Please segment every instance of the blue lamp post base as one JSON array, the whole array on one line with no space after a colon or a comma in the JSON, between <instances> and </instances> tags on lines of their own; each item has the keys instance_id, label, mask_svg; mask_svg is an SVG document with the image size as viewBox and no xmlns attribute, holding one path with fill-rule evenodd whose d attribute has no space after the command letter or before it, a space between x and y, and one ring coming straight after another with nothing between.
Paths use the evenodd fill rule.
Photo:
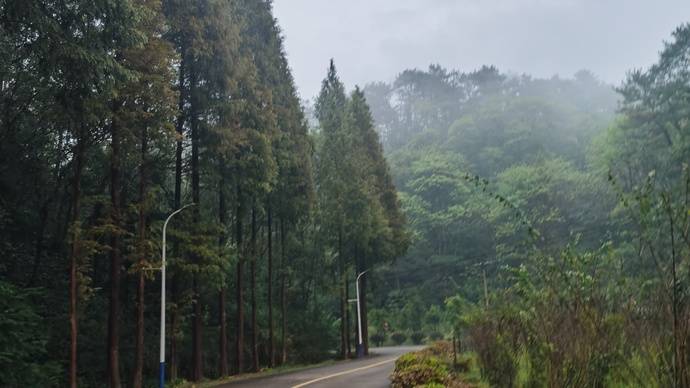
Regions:
<instances>
[{"instance_id":1,"label":"blue lamp post base","mask_svg":"<svg viewBox=\"0 0 690 388\"><path fill-rule=\"evenodd\" d=\"M165 386L165 363L163 362L160 363L159 376L159 386L160 388L164 388Z\"/></svg>"}]
</instances>

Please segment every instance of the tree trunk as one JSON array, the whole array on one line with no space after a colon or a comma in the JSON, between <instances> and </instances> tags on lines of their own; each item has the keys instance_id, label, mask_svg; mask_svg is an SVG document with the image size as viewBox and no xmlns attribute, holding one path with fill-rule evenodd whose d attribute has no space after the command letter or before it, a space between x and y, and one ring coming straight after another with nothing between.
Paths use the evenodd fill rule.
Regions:
<instances>
[{"instance_id":1,"label":"tree trunk","mask_svg":"<svg viewBox=\"0 0 690 388\"><path fill-rule=\"evenodd\" d=\"M256 235L257 231L256 218L256 209L253 205L252 209L251 230L251 246L252 256L250 265L251 287L251 306L252 310L251 315L252 336L251 340L252 352L252 372L256 372L259 370L258 347L258 337L257 314L256 291L256 275L257 249Z\"/></svg>"},{"instance_id":2,"label":"tree trunk","mask_svg":"<svg viewBox=\"0 0 690 388\"><path fill-rule=\"evenodd\" d=\"M226 297L227 292L227 288L224 282L221 288L219 296L219 324L220 328L219 343L219 372L221 377L229 375L228 368L227 335ZM223 188L224 184L224 178L221 178L221 181L219 191L219 222L222 229L225 225L226 221L226 208ZM223 258L224 244L224 234L221 232L218 243L219 247L219 253Z\"/></svg>"},{"instance_id":3,"label":"tree trunk","mask_svg":"<svg viewBox=\"0 0 690 388\"><path fill-rule=\"evenodd\" d=\"M339 284L340 314L340 355L341 359L347 357L347 332L346 325L347 327L346 319L347 321L346 313L345 288L344 284L345 280L345 265L342 253L342 230L340 230L338 236L338 253L339 272L340 279Z\"/></svg>"},{"instance_id":4,"label":"tree trunk","mask_svg":"<svg viewBox=\"0 0 690 388\"><path fill-rule=\"evenodd\" d=\"M227 323L226 325L227 317L225 307L226 303L227 287L222 287L219 294L219 305L220 313L219 318L220 322L219 347L219 373L222 378L229 374L228 367L227 338Z\"/></svg>"},{"instance_id":5,"label":"tree trunk","mask_svg":"<svg viewBox=\"0 0 690 388\"><path fill-rule=\"evenodd\" d=\"M193 336L192 340L193 352L193 365L192 380L197 382L203 379L202 348L202 313L199 286L199 280L196 274L193 277L193 291L194 295L193 306L193 312L194 316L193 323Z\"/></svg>"},{"instance_id":6,"label":"tree trunk","mask_svg":"<svg viewBox=\"0 0 690 388\"><path fill-rule=\"evenodd\" d=\"M281 252L281 307L281 324L282 328L281 333L281 364L285 364L287 360L287 345L286 341L287 325L287 277L286 246L285 248L286 240L284 220L281 217L280 222Z\"/></svg>"},{"instance_id":7,"label":"tree trunk","mask_svg":"<svg viewBox=\"0 0 690 388\"><path fill-rule=\"evenodd\" d=\"M236 242L239 255L237 266L236 298L237 324L236 353L236 370L239 375L243 372L244 344L244 316L243 293L243 252L242 242L243 230L242 220L243 216L241 190L238 185L237 192L237 200L238 204L236 218Z\"/></svg>"},{"instance_id":8,"label":"tree trunk","mask_svg":"<svg viewBox=\"0 0 690 388\"><path fill-rule=\"evenodd\" d=\"M267 293L269 340L268 346L269 360L269 367L273 368L275 365L275 355L274 332L273 320L272 281L272 265L273 267L272 258L272 210L270 202L267 205L267 262L268 269L267 280Z\"/></svg>"},{"instance_id":9,"label":"tree trunk","mask_svg":"<svg viewBox=\"0 0 690 388\"><path fill-rule=\"evenodd\" d=\"M198 110L198 100L196 97L196 74L193 67L190 72L191 110L190 118L191 140L192 146L191 161L192 200L196 205L194 208L194 227L198 230L200 219L200 183L199 160L199 152L200 140ZM199 276L198 271L195 271L192 276L193 290L193 299L192 356L192 381L200 381L203 377L203 372L202 357L203 353L202 338L202 319L201 298ZM197 265L200 265L200 259L194 255L193 260Z\"/></svg>"},{"instance_id":10,"label":"tree trunk","mask_svg":"<svg viewBox=\"0 0 690 388\"><path fill-rule=\"evenodd\" d=\"M77 265L80 254L80 230L81 182L83 167L84 147L83 128L77 136L77 141L74 151L74 175L72 185L72 200L71 229L70 270L69 293L70 305L69 310L70 332L70 352L69 383L71 388L77 388L77 339L78 328L77 305L78 280L77 275Z\"/></svg>"},{"instance_id":11,"label":"tree trunk","mask_svg":"<svg viewBox=\"0 0 690 388\"><path fill-rule=\"evenodd\" d=\"M118 119L114 118L111 128L110 194L111 200L111 221L113 229L110 234L110 300L108 326L108 366L109 384L111 388L117 388L121 387L119 365L119 326L120 304L120 274L121 266L120 243L120 201L121 149L121 136Z\"/></svg>"},{"instance_id":12,"label":"tree trunk","mask_svg":"<svg viewBox=\"0 0 690 388\"><path fill-rule=\"evenodd\" d=\"M182 166L184 127L186 116L184 111L185 103L185 88L184 84L185 78L185 58L182 54L179 70L178 86L179 90L178 107L178 113L176 125L177 138L176 143L175 178L174 208L178 210L181 206ZM179 318L179 313L178 309L179 301L179 286L180 278L175 271L172 276L171 294L174 307L171 312L170 337L170 379L175 381L178 377L178 364L177 339L176 335ZM179 244L175 239L173 246L174 257L179 257L180 253ZM185 51L183 46L181 52Z\"/></svg>"},{"instance_id":13,"label":"tree trunk","mask_svg":"<svg viewBox=\"0 0 690 388\"><path fill-rule=\"evenodd\" d=\"M347 359L352 357L351 343L351 339L350 335L351 331L351 320L349 304L349 281L347 277L347 272L344 275L344 283L345 295L344 295L346 326L345 331L346 335L345 339L347 346Z\"/></svg>"},{"instance_id":14,"label":"tree trunk","mask_svg":"<svg viewBox=\"0 0 690 388\"><path fill-rule=\"evenodd\" d=\"M135 350L135 364L133 380L133 388L142 388L144 357L144 300L145 282L144 269L146 250L146 211L145 207L147 188L146 184L147 142L148 142L146 128L142 129L139 182L139 209L138 230L139 234L138 239L139 250L138 267L137 308L136 337Z\"/></svg>"},{"instance_id":15,"label":"tree trunk","mask_svg":"<svg viewBox=\"0 0 690 388\"><path fill-rule=\"evenodd\" d=\"M170 380L174 381L178 379L178 346L176 334L179 321L179 312L177 307L179 299L179 288L175 281L179 280L179 276L173 275L173 283L171 286L171 295L175 306L172 310L170 326L170 376Z\"/></svg>"},{"instance_id":16,"label":"tree trunk","mask_svg":"<svg viewBox=\"0 0 690 388\"><path fill-rule=\"evenodd\" d=\"M369 344L368 325L367 302L367 274L362 276L360 286L360 299L362 328L362 341L364 349L364 354L369 356Z\"/></svg>"}]
</instances>

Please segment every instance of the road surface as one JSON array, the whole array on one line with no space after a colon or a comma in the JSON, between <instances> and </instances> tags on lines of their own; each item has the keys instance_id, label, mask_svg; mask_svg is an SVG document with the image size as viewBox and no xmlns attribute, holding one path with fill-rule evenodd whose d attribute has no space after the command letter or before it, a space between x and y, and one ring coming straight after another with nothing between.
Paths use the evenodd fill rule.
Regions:
<instances>
[{"instance_id":1,"label":"road surface","mask_svg":"<svg viewBox=\"0 0 690 388\"><path fill-rule=\"evenodd\" d=\"M370 357L360 360L343 361L333 365L318 367L284 374L228 383L218 388L300 388L304 387L311 388L342 387L373 388L382 388L390 386L389 376L394 368L394 361L403 354L421 349L421 347L384 347L380 348L372 348Z\"/></svg>"}]
</instances>

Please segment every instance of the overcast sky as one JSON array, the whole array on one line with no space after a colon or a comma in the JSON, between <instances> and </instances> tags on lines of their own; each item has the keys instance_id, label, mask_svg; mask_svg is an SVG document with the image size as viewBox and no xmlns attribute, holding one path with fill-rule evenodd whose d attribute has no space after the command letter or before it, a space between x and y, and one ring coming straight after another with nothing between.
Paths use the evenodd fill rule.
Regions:
<instances>
[{"instance_id":1,"label":"overcast sky","mask_svg":"<svg viewBox=\"0 0 690 388\"><path fill-rule=\"evenodd\" d=\"M349 89L373 81L389 81L406 68L426 69L431 62L466 71L475 69L484 64L496 65L503 71L547 77L557 74L567 77L584 68L591 70L604 81L619 84L628 69L648 66L655 61L663 40L668 40L675 27L690 20L690 0L274 0L274 12L283 31L289 61L302 97L311 99L318 91L330 58L334 58L341 78Z\"/></svg>"}]
</instances>

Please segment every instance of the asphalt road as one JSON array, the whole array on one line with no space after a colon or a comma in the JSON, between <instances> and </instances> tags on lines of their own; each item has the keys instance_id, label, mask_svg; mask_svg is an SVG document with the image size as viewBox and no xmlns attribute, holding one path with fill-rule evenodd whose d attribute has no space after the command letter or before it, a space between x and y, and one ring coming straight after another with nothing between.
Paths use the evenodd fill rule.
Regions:
<instances>
[{"instance_id":1,"label":"asphalt road","mask_svg":"<svg viewBox=\"0 0 690 388\"><path fill-rule=\"evenodd\" d=\"M255 388L297 388L306 387L310 388L343 387L382 388L390 386L389 375L393 372L395 359L405 353L421 349L421 347L384 347L370 349L371 355L365 359L345 361L336 364L277 375L230 383L220 386L224 388L236 388L240 387Z\"/></svg>"}]
</instances>

